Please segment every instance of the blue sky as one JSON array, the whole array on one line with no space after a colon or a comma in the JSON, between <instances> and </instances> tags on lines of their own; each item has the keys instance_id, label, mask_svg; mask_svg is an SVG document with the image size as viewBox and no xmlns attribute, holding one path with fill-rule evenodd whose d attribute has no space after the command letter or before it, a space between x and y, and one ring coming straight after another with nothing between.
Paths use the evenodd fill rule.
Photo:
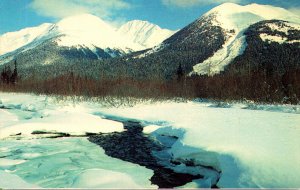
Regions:
<instances>
[{"instance_id":1,"label":"blue sky","mask_svg":"<svg viewBox=\"0 0 300 190\"><path fill-rule=\"evenodd\" d=\"M232 2L242 4L254 3L275 5L289 9L299 15L300 15L300 0L0 0L0 34L11 31L15 31L30 26L36 26L45 22L55 23L62 18L68 16L81 13L90 13L98 16L105 20L117 25L129 20L137 19L142 20L146 20L159 25L163 28L166 28L174 30L179 29L187 25L212 8L224 2Z\"/></svg>"}]
</instances>

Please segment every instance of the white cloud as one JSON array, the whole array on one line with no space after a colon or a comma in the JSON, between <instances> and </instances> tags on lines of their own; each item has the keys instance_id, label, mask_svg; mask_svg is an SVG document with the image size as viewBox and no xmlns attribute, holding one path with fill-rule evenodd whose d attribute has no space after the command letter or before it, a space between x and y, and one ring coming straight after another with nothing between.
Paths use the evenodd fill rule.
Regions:
<instances>
[{"instance_id":1,"label":"white cloud","mask_svg":"<svg viewBox=\"0 0 300 190\"><path fill-rule=\"evenodd\" d=\"M116 10L126 9L130 8L130 4L127 3L122 0L33 0L30 6L37 14L48 17L57 18L62 18L73 15L77 14L86 13L90 13L98 16L102 18L108 18L114 14L112 13Z\"/></svg>"},{"instance_id":2,"label":"white cloud","mask_svg":"<svg viewBox=\"0 0 300 190\"><path fill-rule=\"evenodd\" d=\"M241 0L161 0L164 5L169 6L175 6L184 8L187 7L199 6L206 5L217 4L229 2L236 3L240 3L243 1Z\"/></svg>"}]
</instances>

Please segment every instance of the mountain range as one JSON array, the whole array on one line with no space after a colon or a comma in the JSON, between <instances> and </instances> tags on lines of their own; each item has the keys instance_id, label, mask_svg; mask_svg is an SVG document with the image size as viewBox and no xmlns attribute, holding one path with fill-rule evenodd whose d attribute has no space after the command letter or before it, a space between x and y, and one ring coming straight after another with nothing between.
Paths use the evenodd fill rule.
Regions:
<instances>
[{"instance_id":1,"label":"mountain range","mask_svg":"<svg viewBox=\"0 0 300 190\"><path fill-rule=\"evenodd\" d=\"M0 50L1 62L4 63L15 58L15 56L23 52L36 48L41 45L50 44L55 44L59 48L73 48L90 51L99 59L113 57L140 50L150 48L160 43L165 39L172 35L174 31L162 29L158 26L146 21L135 20L126 23L119 28L115 28L101 19L93 15L87 14L82 14L80 15L72 16L64 19L55 24L46 23L36 27L26 28L19 31L6 33L0 36Z\"/></svg>"},{"instance_id":2,"label":"mountain range","mask_svg":"<svg viewBox=\"0 0 300 190\"><path fill-rule=\"evenodd\" d=\"M212 76L224 72L242 57L249 62L257 61L266 60L275 60L271 56L275 55L281 59L290 60L286 65L300 65L299 61L300 27L300 17L282 8L267 5L251 4L244 6L232 3L225 3L214 8L193 22L182 29L177 31L162 29L158 26L148 22L136 20L128 22L118 28L114 27L97 17L89 14L78 15L66 18L55 24L46 23L36 27L28 28L15 32L6 33L0 36L0 65L12 64L13 60L18 60L19 67L26 77L31 74L30 69L38 70L49 69L56 74L47 73L47 77L55 76L62 74L64 70L68 71L71 66L76 72L80 73L84 70L87 75L95 76L99 74L91 74L95 69L109 75L125 75L139 78L155 76L165 78L171 78L181 64L186 75L207 75ZM287 50L294 54L292 62L288 57ZM254 52L253 49L261 49L261 52Z\"/></svg>"}]
</instances>

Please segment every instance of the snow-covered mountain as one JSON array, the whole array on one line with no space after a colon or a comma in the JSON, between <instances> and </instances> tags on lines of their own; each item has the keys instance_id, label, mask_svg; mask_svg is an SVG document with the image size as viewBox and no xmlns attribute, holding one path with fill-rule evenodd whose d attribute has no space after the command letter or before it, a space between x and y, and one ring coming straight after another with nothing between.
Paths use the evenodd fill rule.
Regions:
<instances>
[{"instance_id":1,"label":"snow-covered mountain","mask_svg":"<svg viewBox=\"0 0 300 190\"><path fill-rule=\"evenodd\" d=\"M156 25L143 21L135 21L129 22L119 28L115 28L98 17L88 14L82 14L65 18L55 24L43 24L39 26L30 28L26 28L20 31L7 33L0 36L0 59L1 63L7 63L21 53L36 48L40 45L46 43L56 44L58 49L72 48L92 51L98 59L104 58L113 57L127 53L142 50L157 45L174 33L173 31L162 29Z\"/></svg>"},{"instance_id":2,"label":"snow-covered mountain","mask_svg":"<svg viewBox=\"0 0 300 190\"><path fill-rule=\"evenodd\" d=\"M132 41L141 45L146 49L151 48L159 44L169 37L175 33L175 31L172 31L167 29L163 29L158 26L147 21L135 20L126 23L119 28L118 31L121 35L126 36Z\"/></svg>"},{"instance_id":3,"label":"snow-covered mountain","mask_svg":"<svg viewBox=\"0 0 300 190\"><path fill-rule=\"evenodd\" d=\"M4 34L0 38L8 48L1 47L0 65L16 59L29 71L30 67L56 65L60 64L62 68L76 63L77 70L87 70L80 68L93 60L96 66L97 60L118 57L130 52L135 52L123 58L110 60L101 68L105 74L127 71L124 75L129 76L152 77L154 73L163 78L172 78L180 64L187 75L215 75L225 70L238 58L244 55L245 60L263 65L268 60L272 60L275 54L281 60L287 60L281 65L298 64L291 61L298 59L289 59L285 50L292 52L298 57L300 38L300 17L282 8L266 5L251 4L243 6L232 3L225 3L211 10L190 24L175 33L145 21L131 21L118 28L113 27L99 18L88 14L79 15L66 18L55 24L47 24L13 33ZM254 52L258 48L262 52ZM154 48L146 49L154 45Z\"/></svg>"},{"instance_id":4,"label":"snow-covered mountain","mask_svg":"<svg viewBox=\"0 0 300 190\"><path fill-rule=\"evenodd\" d=\"M76 48L85 47L94 50L96 47L104 50L108 48L120 50L126 52L130 51L134 51L143 49L144 48L140 45L131 41L126 37L121 36L113 27L99 18L93 15L87 14L78 15L69 17L64 19L55 24L43 24L37 27L31 28L27 28L16 32L4 34L0 38L4 43L1 43L1 48L0 55L16 50L21 47L26 46L33 48L38 45L50 39L60 47L78 47ZM29 49L25 47L23 51Z\"/></svg>"},{"instance_id":5,"label":"snow-covered mountain","mask_svg":"<svg viewBox=\"0 0 300 190\"><path fill-rule=\"evenodd\" d=\"M46 23L39 26L35 27L26 28L19 31L6 33L0 36L0 55L7 54L5 53L11 52L30 43L40 36L44 35L49 31L53 24L47 23Z\"/></svg>"},{"instance_id":6,"label":"snow-covered mountain","mask_svg":"<svg viewBox=\"0 0 300 190\"><path fill-rule=\"evenodd\" d=\"M282 20L287 21L283 26L272 23L268 24L274 32L277 31L277 35L262 33L260 36L263 41L267 40L277 42L294 44L300 41L299 36L292 40L286 40L289 32L300 31L300 17L292 13L285 9L268 5L251 4L244 6L232 3L225 3L214 8L166 40L161 44L139 55L136 55L135 58L146 58L164 60L165 67L170 67L175 63L184 65L184 69L192 74L209 75L217 74L224 70L226 66L232 62L235 58L243 53L247 46L246 32L250 26L259 22L269 20Z\"/></svg>"},{"instance_id":7,"label":"snow-covered mountain","mask_svg":"<svg viewBox=\"0 0 300 190\"><path fill-rule=\"evenodd\" d=\"M50 33L56 33L62 36L55 40L59 46L64 46L69 47L81 45L91 48L96 47L103 49L109 48L114 49L120 49L126 52L130 49L134 51L143 49L140 45L131 41L127 38L121 35L111 26L107 23L102 20L98 17L88 14L82 14L84 15L79 15L66 18L57 23L54 28Z\"/></svg>"},{"instance_id":8,"label":"snow-covered mountain","mask_svg":"<svg viewBox=\"0 0 300 190\"><path fill-rule=\"evenodd\" d=\"M224 33L225 37L225 42L222 46L215 54L204 61L198 64L193 67L194 71L193 73L202 74L208 74L209 69L210 75L219 73L219 72L224 70L224 67L230 63L234 58L243 53L246 46L245 37L244 31L251 25L264 20L283 20L291 23L284 25L286 26L282 28L274 24L269 25L273 30L280 31L285 31L287 34L289 30L300 30L300 17L290 12L285 9L268 5L251 4L249 5L243 6L232 3L225 3L213 9L204 15L203 18L211 18L211 26L217 26L221 27ZM282 36L273 37L262 34L261 36L263 40L267 39L271 41L276 41L280 40L281 44L286 42ZM291 43L299 42L300 38L299 40L290 41L285 43Z\"/></svg>"},{"instance_id":9,"label":"snow-covered mountain","mask_svg":"<svg viewBox=\"0 0 300 190\"><path fill-rule=\"evenodd\" d=\"M285 9L268 5L252 4L246 5L244 6L232 3L225 3L219 6L218 6L206 13L203 17L214 17L213 25L219 26L226 30L230 30L234 29L237 32L241 31L246 28L253 24L263 20L271 20L273 19L284 20L292 22L300 22L300 17L289 11Z\"/></svg>"}]
</instances>

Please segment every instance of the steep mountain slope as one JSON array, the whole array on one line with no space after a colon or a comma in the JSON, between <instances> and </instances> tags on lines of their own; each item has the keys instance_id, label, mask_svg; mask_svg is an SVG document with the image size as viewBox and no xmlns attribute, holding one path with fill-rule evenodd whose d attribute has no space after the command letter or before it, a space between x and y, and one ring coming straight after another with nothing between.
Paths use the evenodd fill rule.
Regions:
<instances>
[{"instance_id":1,"label":"steep mountain slope","mask_svg":"<svg viewBox=\"0 0 300 190\"><path fill-rule=\"evenodd\" d=\"M52 25L53 24L47 23L41 25L36 27L26 28L16 32L11 32L4 34L1 36L0 37L0 55L7 54L5 53L11 52L30 43L40 36L45 35L50 29Z\"/></svg>"},{"instance_id":2,"label":"steep mountain slope","mask_svg":"<svg viewBox=\"0 0 300 190\"><path fill-rule=\"evenodd\" d=\"M224 74L241 74L243 75L248 72L253 72L262 74L266 77L275 76L283 76L292 71L296 71L300 69L300 24L291 24L290 22L278 20L268 20L256 23L252 25L244 32L245 36L245 40L247 45L243 53L235 58L225 69Z\"/></svg>"},{"instance_id":3,"label":"steep mountain slope","mask_svg":"<svg viewBox=\"0 0 300 190\"><path fill-rule=\"evenodd\" d=\"M119 28L118 31L121 35L126 36L132 41L141 45L145 48L143 49L151 48L159 44L169 37L175 33L176 32L166 29L162 29L158 26L147 21L135 20L126 23Z\"/></svg>"},{"instance_id":4,"label":"steep mountain slope","mask_svg":"<svg viewBox=\"0 0 300 190\"><path fill-rule=\"evenodd\" d=\"M213 53L220 49L225 42L226 41L226 37L221 27L213 25L211 17L202 17L190 24L176 33L159 45L149 50L136 55L135 55L134 59L130 60L132 62L140 62L147 63L145 67L152 67L161 68L158 70L163 70L165 76L170 77L176 72L177 67L181 64L185 71L191 71L193 66L197 63L204 60L213 55Z\"/></svg>"},{"instance_id":5,"label":"steep mountain slope","mask_svg":"<svg viewBox=\"0 0 300 190\"><path fill-rule=\"evenodd\" d=\"M230 3L226 3L222 5L213 9L203 16L206 17L212 17L213 19L212 25L216 26L220 26L224 32L227 37L227 39L221 48L205 61L198 64L193 67L194 73L201 74L207 74L211 75L216 74L223 70L225 66L229 64L234 58L243 53L246 45L244 32L250 25L264 20L270 20L275 19L288 21L294 23L300 23L300 18L292 13L286 10L281 8L264 5L253 4L242 6L236 4ZM297 26L295 24L289 24L286 28L286 30L290 30L297 29ZM288 43L294 43L295 41ZM296 26L296 28L292 27Z\"/></svg>"},{"instance_id":6,"label":"steep mountain slope","mask_svg":"<svg viewBox=\"0 0 300 190\"><path fill-rule=\"evenodd\" d=\"M204 74L213 75L219 73L235 58L243 53L247 45L245 39L245 35L244 33L249 26L260 21L274 19L290 21L287 27L291 30L297 29L297 23L300 23L300 18L292 13L284 9L267 5L249 4L251 5L242 6L232 3L224 3L210 11L166 40L160 45L150 50L135 56L135 58L141 58L142 62L146 62L150 60L162 60L166 59L169 61L162 61L165 66L163 67L174 67L169 71L174 73L179 64L183 65L184 69L192 75L195 74L206 75ZM291 41L288 43L295 43L298 41Z\"/></svg>"}]
</instances>

